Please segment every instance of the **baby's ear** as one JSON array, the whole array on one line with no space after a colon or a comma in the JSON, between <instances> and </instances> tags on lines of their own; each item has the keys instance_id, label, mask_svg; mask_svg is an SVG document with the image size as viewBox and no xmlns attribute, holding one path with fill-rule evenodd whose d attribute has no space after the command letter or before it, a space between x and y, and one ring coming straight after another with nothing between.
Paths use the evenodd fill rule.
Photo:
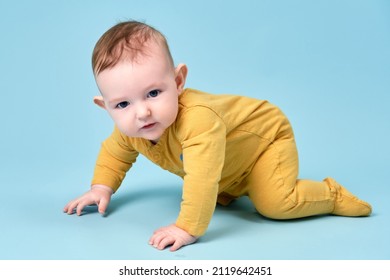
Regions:
<instances>
[{"instance_id":1,"label":"baby's ear","mask_svg":"<svg viewBox=\"0 0 390 280\"><path fill-rule=\"evenodd\" d=\"M180 93L184 88L188 71L188 69L186 65L184 64L179 64L175 69L175 79L177 87Z\"/></svg>"},{"instance_id":2,"label":"baby's ear","mask_svg":"<svg viewBox=\"0 0 390 280\"><path fill-rule=\"evenodd\" d=\"M100 107L104 109L106 109L105 103L102 96L95 96L93 99L94 103Z\"/></svg>"}]
</instances>

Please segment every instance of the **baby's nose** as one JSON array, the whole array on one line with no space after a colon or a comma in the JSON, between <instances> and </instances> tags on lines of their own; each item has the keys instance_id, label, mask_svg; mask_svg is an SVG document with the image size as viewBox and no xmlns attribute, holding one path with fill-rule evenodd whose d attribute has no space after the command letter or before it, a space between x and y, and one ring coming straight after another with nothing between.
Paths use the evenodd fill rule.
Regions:
<instances>
[{"instance_id":1,"label":"baby's nose","mask_svg":"<svg viewBox=\"0 0 390 280\"><path fill-rule=\"evenodd\" d=\"M137 106L137 117L141 119L149 117L151 114L150 108L144 104L139 104L139 106Z\"/></svg>"}]
</instances>

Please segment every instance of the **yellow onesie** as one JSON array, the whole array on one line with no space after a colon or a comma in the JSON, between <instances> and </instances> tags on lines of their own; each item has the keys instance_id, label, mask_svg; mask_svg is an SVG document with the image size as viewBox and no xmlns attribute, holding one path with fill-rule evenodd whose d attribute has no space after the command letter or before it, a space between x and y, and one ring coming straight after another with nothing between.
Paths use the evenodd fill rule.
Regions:
<instances>
[{"instance_id":1,"label":"yellow onesie","mask_svg":"<svg viewBox=\"0 0 390 280\"><path fill-rule=\"evenodd\" d=\"M260 213L270 218L287 219L334 212L336 188L332 179L326 179L323 183L306 180L297 180L298 172L298 157L292 129L285 115L275 106L266 101L246 97L229 95L214 95L191 89L185 89L179 98L179 112L175 122L165 131L156 145L145 139L127 137L115 127L111 136L103 142L97 161L92 184L104 184L116 191L130 168L140 153L161 167L183 178L183 193L180 212L175 225L198 237L204 234L210 221L217 202L226 205L239 196L248 195Z\"/></svg>"}]
</instances>

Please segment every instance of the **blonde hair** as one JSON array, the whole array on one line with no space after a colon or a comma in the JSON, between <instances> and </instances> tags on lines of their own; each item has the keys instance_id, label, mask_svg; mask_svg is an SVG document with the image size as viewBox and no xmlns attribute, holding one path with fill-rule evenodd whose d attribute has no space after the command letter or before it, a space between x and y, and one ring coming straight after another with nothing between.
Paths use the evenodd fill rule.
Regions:
<instances>
[{"instance_id":1,"label":"blonde hair","mask_svg":"<svg viewBox=\"0 0 390 280\"><path fill-rule=\"evenodd\" d=\"M127 21L119 23L112 27L103 34L97 42L94 48L92 56L92 66L94 74L97 75L106 69L114 67L119 62L125 59L130 59L130 61L136 60L141 55L146 55L145 45L152 40L162 46L165 50L170 63L173 65L173 61L166 38L161 32L146 24L135 21Z\"/></svg>"}]
</instances>

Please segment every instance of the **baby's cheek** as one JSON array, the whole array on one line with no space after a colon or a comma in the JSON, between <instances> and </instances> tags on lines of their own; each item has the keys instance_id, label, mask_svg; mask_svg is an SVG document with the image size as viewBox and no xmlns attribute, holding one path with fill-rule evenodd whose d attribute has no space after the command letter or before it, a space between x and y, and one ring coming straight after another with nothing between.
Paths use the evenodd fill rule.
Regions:
<instances>
[{"instance_id":1,"label":"baby's cheek","mask_svg":"<svg viewBox=\"0 0 390 280\"><path fill-rule=\"evenodd\" d=\"M122 132L122 133L129 137L135 137L137 136L135 132L129 127L125 127L121 130Z\"/></svg>"},{"instance_id":2,"label":"baby's cheek","mask_svg":"<svg viewBox=\"0 0 390 280\"><path fill-rule=\"evenodd\" d=\"M131 137L133 133L132 128L132 127L125 122L121 121L123 122L115 122L116 127L117 126L121 133L126 134L124 135L129 136Z\"/></svg>"}]
</instances>

